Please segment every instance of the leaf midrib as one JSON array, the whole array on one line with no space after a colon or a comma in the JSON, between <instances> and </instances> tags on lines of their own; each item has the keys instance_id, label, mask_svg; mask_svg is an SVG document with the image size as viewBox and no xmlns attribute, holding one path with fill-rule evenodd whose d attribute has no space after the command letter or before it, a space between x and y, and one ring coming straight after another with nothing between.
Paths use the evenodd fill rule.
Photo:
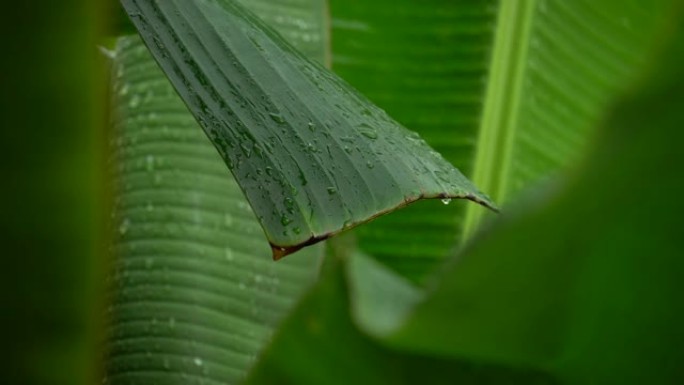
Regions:
<instances>
[{"instance_id":1,"label":"leaf midrib","mask_svg":"<svg viewBox=\"0 0 684 385\"><path fill-rule=\"evenodd\" d=\"M501 1L496 30L494 48L492 55L484 106L476 148L475 160L471 179L481 190L489 193L492 200L501 203L505 200L507 182L511 163L516 124L520 102L529 42L529 38L536 0L522 0L518 1ZM465 240L471 236L485 215L486 211L469 204L466 213L463 235Z\"/></svg>"}]
</instances>

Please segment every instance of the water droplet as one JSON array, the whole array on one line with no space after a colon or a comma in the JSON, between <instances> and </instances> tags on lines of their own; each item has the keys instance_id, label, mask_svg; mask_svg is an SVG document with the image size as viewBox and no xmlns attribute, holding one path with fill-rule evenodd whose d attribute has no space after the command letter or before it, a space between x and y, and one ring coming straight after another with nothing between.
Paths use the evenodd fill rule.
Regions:
<instances>
[{"instance_id":1,"label":"water droplet","mask_svg":"<svg viewBox=\"0 0 684 385\"><path fill-rule=\"evenodd\" d=\"M364 136L370 139L374 140L378 138L378 135L376 131L371 126L366 123L361 123L358 127L360 133Z\"/></svg>"},{"instance_id":2,"label":"water droplet","mask_svg":"<svg viewBox=\"0 0 684 385\"><path fill-rule=\"evenodd\" d=\"M140 96L136 94L137 95L133 95L128 104L130 108L137 108L140 104Z\"/></svg>"},{"instance_id":3,"label":"water droplet","mask_svg":"<svg viewBox=\"0 0 684 385\"><path fill-rule=\"evenodd\" d=\"M193 361L196 366L202 366L203 364L203 362L201 358L197 357L195 357Z\"/></svg>"},{"instance_id":4,"label":"water droplet","mask_svg":"<svg viewBox=\"0 0 684 385\"><path fill-rule=\"evenodd\" d=\"M370 161L366 161L368 162L366 164L369 169L373 169L374 167L374 163Z\"/></svg>"},{"instance_id":5,"label":"water droplet","mask_svg":"<svg viewBox=\"0 0 684 385\"><path fill-rule=\"evenodd\" d=\"M290 214L294 214L294 202L292 198L286 197L284 200L284 202L286 209Z\"/></svg>"},{"instance_id":6,"label":"water droplet","mask_svg":"<svg viewBox=\"0 0 684 385\"><path fill-rule=\"evenodd\" d=\"M121 223L119 227L119 232L122 236L126 234L127 233L130 226L130 220L127 218L125 218Z\"/></svg>"},{"instance_id":7,"label":"water droplet","mask_svg":"<svg viewBox=\"0 0 684 385\"><path fill-rule=\"evenodd\" d=\"M292 219L286 216L287 215L282 215L281 218L281 224L284 226L286 226L292 223Z\"/></svg>"},{"instance_id":8,"label":"water droplet","mask_svg":"<svg viewBox=\"0 0 684 385\"><path fill-rule=\"evenodd\" d=\"M286 122L284 118L279 114L273 113L269 113L269 115L273 121L279 124L283 124Z\"/></svg>"},{"instance_id":9,"label":"water droplet","mask_svg":"<svg viewBox=\"0 0 684 385\"><path fill-rule=\"evenodd\" d=\"M125 83L121 88L119 91L119 95L122 96L124 96L128 94L130 87L128 83Z\"/></svg>"},{"instance_id":10,"label":"water droplet","mask_svg":"<svg viewBox=\"0 0 684 385\"><path fill-rule=\"evenodd\" d=\"M299 227L295 227L294 226L293 231L295 234L299 234L301 233L301 229Z\"/></svg>"},{"instance_id":11,"label":"water droplet","mask_svg":"<svg viewBox=\"0 0 684 385\"><path fill-rule=\"evenodd\" d=\"M251 158L252 148L250 147L245 143L241 143L240 146L244 155L248 158Z\"/></svg>"},{"instance_id":12,"label":"water droplet","mask_svg":"<svg viewBox=\"0 0 684 385\"><path fill-rule=\"evenodd\" d=\"M153 155L147 155L146 158L146 169L148 172L152 172L154 169L154 164L155 160Z\"/></svg>"},{"instance_id":13,"label":"water droplet","mask_svg":"<svg viewBox=\"0 0 684 385\"><path fill-rule=\"evenodd\" d=\"M228 213L224 213L224 225L227 227L229 227L233 225L233 219L232 215Z\"/></svg>"},{"instance_id":14,"label":"water droplet","mask_svg":"<svg viewBox=\"0 0 684 385\"><path fill-rule=\"evenodd\" d=\"M313 122L309 122L308 125L309 130L313 132L315 131L316 127L314 123Z\"/></svg>"},{"instance_id":15,"label":"water droplet","mask_svg":"<svg viewBox=\"0 0 684 385\"><path fill-rule=\"evenodd\" d=\"M452 199L450 198L445 198L440 201L445 205L447 205L451 203Z\"/></svg>"},{"instance_id":16,"label":"water droplet","mask_svg":"<svg viewBox=\"0 0 684 385\"><path fill-rule=\"evenodd\" d=\"M327 190L330 195L336 194L337 190L335 187L328 187Z\"/></svg>"}]
</instances>

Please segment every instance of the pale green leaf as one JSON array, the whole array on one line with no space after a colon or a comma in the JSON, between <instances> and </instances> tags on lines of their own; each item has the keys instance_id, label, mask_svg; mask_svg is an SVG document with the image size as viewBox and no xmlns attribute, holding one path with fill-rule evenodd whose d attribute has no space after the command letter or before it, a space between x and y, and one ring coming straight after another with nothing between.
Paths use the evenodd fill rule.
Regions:
<instances>
[{"instance_id":1,"label":"pale green leaf","mask_svg":"<svg viewBox=\"0 0 684 385\"><path fill-rule=\"evenodd\" d=\"M168 384L196 382L236 384L241 381L277 324L315 277L322 247L311 247L301 257L275 263L255 215L218 154L138 37L126 37L118 40L113 69L113 178L115 182L114 257L110 299L106 367L107 384L147 383Z\"/></svg>"},{"instance_id":2,"label":"pale green leaf","mask_svg":"<svg viewBox=\"0 0 684 385\"><path fill-rule=\"evenodd\" d=\"M491 193L496 202L506 203L519 192L552 177L580 157L606 107L638 74L662 19L666 1L659 0L646 2L617 0L597 1L526 0L501 2L484 109L476 147L477 151L471 178L480 188ZM464 233L472 235L485 211L468 207Z\"/></svg>"}]
</instances>

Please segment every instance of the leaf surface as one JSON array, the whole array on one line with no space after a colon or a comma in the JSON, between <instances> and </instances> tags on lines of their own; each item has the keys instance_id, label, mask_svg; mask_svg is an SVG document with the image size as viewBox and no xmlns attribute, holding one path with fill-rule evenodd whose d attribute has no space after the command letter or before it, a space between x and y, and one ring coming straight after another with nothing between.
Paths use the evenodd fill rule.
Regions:
<instances>
[{"instance_id":1,"label":"leaf surface","mask_svg":"<svg viewBox=\"0 0 684 385\"><path fill-rule=\"evenodd\" d=\"M587 156L565 175L564 181L517 204L486 232L481 234L444 270L435 286L420 293L377 262L346 260L346 285L333 283L342 279L326 276L285 324L250 377L252 384L276 383L276 378L291 383L314 383L313 377L322 374L304 367L308 353L316 357L317 367L356 369L335 373L335 381L375 382L378 370L394 381L411 383L411 373L421 373L423 382L508 383L618 384L679 383L684 379L678 363L682 361L684 307L678 298L684 266L681 256L682 201L674 198L684 194L684 184L679 176L684 161L680 155L684 117L681 102L684 98L684 73L680 64L684 54L683 2L677 2L656 45L668 48L648 61L646 76L610 110L600 126L600 134ZM288 357L284 352L307 338L309 349ZM348 302L333 318L325 315L339 302ZM335 356L323 354L332 340ZM371 313L384 308L382 316ZM440 368L435 362L451 363ZM497 379L499 369L507 374ZM439 372L445 366L453 372Z\"/></svg>"},{"instance_id":2,"label":"leaf surface","mask_svg":"<svg viewBox=\"0 0 684 385\"><path fill-rule=\"evenodd\" d=\"M680 2L670 13L677 16L663 23L668 27L663 35L670 44L649 67L648 76L613 109L602 125L601 135L587 158L569 174L567 181L538 205L522 207L487 233L480 236L446 272L439 287L427 301L415 309L414 317L396 334L402 345L456 357L465 355L491 361L530 365L551 371L568 383L584 384L592 382L606 384L679 383L683 375L674 363L682 359L681 347L684 338L678 330L684 316L684 308L678 300L684 266L680 257L683 203L678 199L662 199L662 191L677 197L684 192L684 184L678 174L683 162L679 155L684 115L680 106L684 93L684 74L679 64L684 54L682 18L684 8ZM578 196L592 196L587 201L577 202ZM648 184L643 183L643 175L650 175Z\"/></svg>"},{"instance_id":3,"label":"leaf surface","mask_svg":"<svg viewBox=\"0 0 684 385\"><path fill-rule=\"evenodd\" d=\"M500 2L495 45L493 50L484 110L476 144L476 153L471 178L481 188L491 193L496 202L507 203L520 192L552 178L577 160L583 154L606 107L635 79L648 56L650 45L660 27L667 1L644 2L615 0L597 1L526 0ZM486 211L468 207L464 227L465 236L473 234Z\"/></svg>"},{"instance_id":4,"label":"leaf surface","mask_svg":"<svg viewBox=\"0 0 684 385\"><path fill-rule=\"evenodd\" d=\"M402 124L416 131L433 147L468 176L473 166L477 133L481 115L498 8L496 1L392 0L331 0L333 70ZM437 265L446 257L453 253L462 232L466 203L455 201L445 205L438 201L425 201L381 218L354 231L361 249L414 282L424 283Z\"/></svg>"},{"instance_id":5,"label":"leaf surface","mask_svg":"<svg viewBox=\"0 0 684 385\"><path fill-rule=\"evenodd\" d=\"M107 384L146 383L169 384L195 382L231 384L240 382L278 323L316 276L323 248L315 246L304 251L301 257L274 263L255 215L218 154L138 37L125 37L118 40L113 69L113 178L116 182L114 262L112 277L106 364Z\"/></svg>"},{"instance_id":6,"label":"leaf surface","mask_svg":"<svg viewBox=\"0 0 684 385\"><path fill-rule=\"evenodd\" d=\"M403 127L332 73L301 55L250 13L233 1L200 0L184 1L124 0L124 5L148 46L232 171L259 219L277 258L422 198L466 198L491 207L492 203L458 171L416 134Z\"/></svg>"}]
</instances>

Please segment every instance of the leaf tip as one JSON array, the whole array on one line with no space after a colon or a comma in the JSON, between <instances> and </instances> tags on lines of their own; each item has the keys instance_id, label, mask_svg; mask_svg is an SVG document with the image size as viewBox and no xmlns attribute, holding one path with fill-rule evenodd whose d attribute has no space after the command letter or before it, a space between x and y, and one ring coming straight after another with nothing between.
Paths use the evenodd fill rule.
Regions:
<instances>
[{"instance_id":1,"label":"leaf tip","mask_svg":"<svg viewBox=\"0 0 684 385\"><path fill-rule=\"evenodd\" d=\"M272 255L273 261L277 261L281 259L286 256L296 252L303 248L307 244L302 244L290 247L284 247L275 245L271 243Z\"/></svg>"}]
</instances>

